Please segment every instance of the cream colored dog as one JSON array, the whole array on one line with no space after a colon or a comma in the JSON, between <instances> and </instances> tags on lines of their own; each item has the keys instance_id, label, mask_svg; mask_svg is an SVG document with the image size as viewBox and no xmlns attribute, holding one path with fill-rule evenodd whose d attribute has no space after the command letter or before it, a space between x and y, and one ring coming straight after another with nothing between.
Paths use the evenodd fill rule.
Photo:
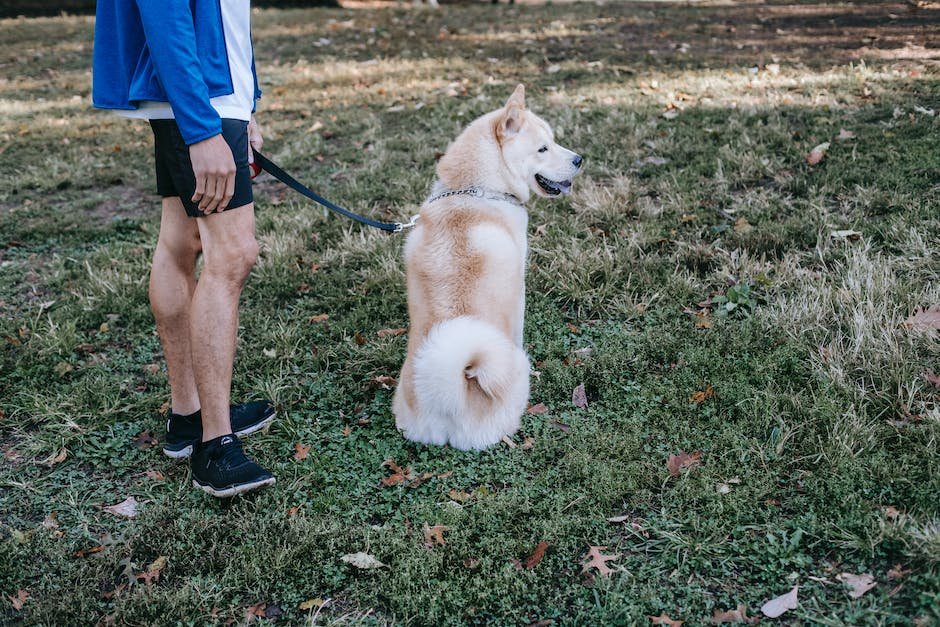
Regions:
<instances>
[{"instance_id":1,"label":"cream colored dog","mask_svg":"<svg viewBox=\"0 0 940 627\"><path fill-rule=\"evenodd\" d=\"M430 444L449 444L460 449L482 449L517 431L528 398L530 366L523 347L527 213L524 206L532 191L546 198L567 194L582 163L581 156L556 144L548 124L525 108L523 85L518 86L503 108L474 120L450 146L437 165L438 180L420 212L420 221L406 241L405 254L410 325L407 353L392 406L397 424L407 439Z\"/></svg>"}]
</instances>

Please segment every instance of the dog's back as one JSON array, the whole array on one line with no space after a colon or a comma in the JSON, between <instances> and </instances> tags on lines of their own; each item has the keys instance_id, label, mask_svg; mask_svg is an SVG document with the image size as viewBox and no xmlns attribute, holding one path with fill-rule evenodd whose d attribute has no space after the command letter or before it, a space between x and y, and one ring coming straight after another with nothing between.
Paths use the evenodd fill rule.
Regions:
<instances>
[{"instance_id":1,"label":"dog's back","mask_svg":"<svg viewBox=\"0 0 940 627\"><path fill-rule=\"evenodd\" d=\"M458 448L483 448L516 430L528 396L529 363L521 347L524 301L524 279L526 214L522 208L505 201L456 196L424 206L420 224L409 237L405 251L411 326L408 351L394 405L397 424L411 440L437 444L449 443Z\"/></svg>"}]
</instances>

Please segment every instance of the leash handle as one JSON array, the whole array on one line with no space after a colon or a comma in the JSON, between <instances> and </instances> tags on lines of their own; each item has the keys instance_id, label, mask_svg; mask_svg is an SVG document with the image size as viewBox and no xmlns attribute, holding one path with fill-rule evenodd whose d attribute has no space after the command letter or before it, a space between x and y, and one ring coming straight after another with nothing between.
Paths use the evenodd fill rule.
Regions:
<instances>
[{"instance_id":1,"label":"leash handle","mask_svg":"<svg viewBox=\"0 0 940 627\"><path fill-rule=\"evenodd\" d=\"M419 217L414 215L408 223L389 223L373 220L355 213L337 205L313 191L295 179L283 169L260 152L254 151L254 161L251 165L264 170L295 191L332 211L365 225L392 233L399 233L408 228L414 227Z\"/></svg>"}]
</instances>

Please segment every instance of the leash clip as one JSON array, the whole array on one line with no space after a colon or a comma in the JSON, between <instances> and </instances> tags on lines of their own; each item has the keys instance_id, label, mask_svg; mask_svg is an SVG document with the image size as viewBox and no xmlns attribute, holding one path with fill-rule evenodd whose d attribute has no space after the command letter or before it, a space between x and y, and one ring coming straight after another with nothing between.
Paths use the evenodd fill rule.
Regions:
<instances>
[{"instance_id":1,"label":"leash clip","mask_svg":"<svg viewBox=\"0 0 940 627\"><path fill-rule=\"evenodd\" d=\"M420 213L415 215L413 215L407 223L396 223L394 228L393 233L399 233L407 229L415 227L420 217Z\"/></svg>"}]
</instances>

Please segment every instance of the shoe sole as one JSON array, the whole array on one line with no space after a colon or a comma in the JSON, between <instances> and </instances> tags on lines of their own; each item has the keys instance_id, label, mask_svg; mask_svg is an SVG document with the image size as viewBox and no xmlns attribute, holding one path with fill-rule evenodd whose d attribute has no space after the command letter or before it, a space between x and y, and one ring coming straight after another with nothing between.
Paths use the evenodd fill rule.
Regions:
<instances>
[{"instance_id":1,"label":"shoe sole","mask_svg":"<svg viewBox=\"0 0 940 627\"><path fill-rule=\"evenodd\" d=\"M274 485L276 481L275 477L271 477L266 479L250 483L242 484L219 490L209 485L203 485L193 478L192 482L194 487L198 488L211 495L218 498L228 498L267 486Z\"/></svg>"},{"instance_id":2,"label":"shoe sole","mask_svg":"<svg viewBox=\"0 0 940 627\"><path fill-rule=\"evenodd\" d=\"M278 412L274 412L264 420L256 424L235 433L238 437L251 434L266 428L272 423ZM164 454L173 459L184 459L190 457L193 451L193 446L189 445L177 451L163 447Z\"/></svg>"}]
</instances>

